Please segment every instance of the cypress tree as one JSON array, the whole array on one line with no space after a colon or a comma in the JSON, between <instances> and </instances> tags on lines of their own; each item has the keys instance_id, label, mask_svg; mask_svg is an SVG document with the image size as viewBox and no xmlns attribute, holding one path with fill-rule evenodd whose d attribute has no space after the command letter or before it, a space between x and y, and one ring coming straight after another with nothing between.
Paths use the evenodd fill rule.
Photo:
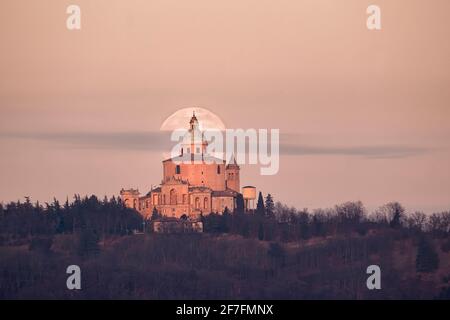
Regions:
<instances>
[{"instance_id":1,"label":"cypress tree","mask_svg":"<svg viewBox=\"0 0 450 320\"><path fill-rule=\"evenodd\" d=\"M260 216L264 216L265 214L265 209L263 197L261 192L259 192L258 200L257 202L256 213Z\"/></svg>"},{"instance_id":2,"label":"cypress tree","mask_svg":"<svg viewBox=\"0 0 450 320\"><path fill-rule=\"evenodd\" d=\"M239 214L245 213L244 212L245 208L244 207L244 202L243 195L240 193L238 193L236 199L236 213Z\"/></svg>"}]
</instances>

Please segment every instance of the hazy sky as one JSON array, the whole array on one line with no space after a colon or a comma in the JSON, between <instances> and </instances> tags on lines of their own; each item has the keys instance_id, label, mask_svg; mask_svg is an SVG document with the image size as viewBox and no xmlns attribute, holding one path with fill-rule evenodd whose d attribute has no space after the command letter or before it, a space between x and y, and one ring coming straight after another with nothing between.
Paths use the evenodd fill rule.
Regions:
<instances>
[{"instance_id":1,"label":"hazy sky","mask_svg":"<svg viewBox=\"0 0 450 320\"><path fill-rule=\"evenodd\" d=\"M229 128L279 128L284 138L279 175L259 176L259 166L242 167L242 185L253 184L264 193L271 192L275 199L300 208L326 207L349 200L362 200L369 209L397 199L410 210L421 209L427 212L450 209L450 30L447 19L450 9L449 0L306 0L187 0L102 0L40 1L1 0L0 9L0 201L8 201L30 196L35 200L47 201L55 197L60 199L77 194L116 195L122 187L138 187L143 191L160 182L162 175L161 155L157 132L165 118L180 108L202 106L217 114ZM371 4L380 5L382 14L382 31L369 31L366 27L366 7ZM66 8L70 3L81 6L82 30L70 32L66 27Z\"/></svg>"}]
</instances>

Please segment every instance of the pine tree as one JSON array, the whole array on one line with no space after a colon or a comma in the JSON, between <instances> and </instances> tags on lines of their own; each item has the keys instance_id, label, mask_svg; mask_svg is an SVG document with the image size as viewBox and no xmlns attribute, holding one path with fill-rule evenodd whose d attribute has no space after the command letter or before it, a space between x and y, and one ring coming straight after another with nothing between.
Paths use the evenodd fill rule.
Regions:
<instances>
[{"instance_id":1,"label":"pine tree","mask_svg":"<svg viewBox=\"0 0 450 320\"><path fill-rule=\"evenodd\" d=\"M416 271L421 272L430 273L436 270L439 266L439 258L433 246L433 244L424 237L419 240L416 259Z\"/></svg>"},{"instance_id":2,"label":"pine tree","mask_svg":"<svg viewBox=\"0 0 450 320\"><path fill-rule=\"evenodd\" d=\"M265 214L265 210L263 197L261 192L259 192L258 200L257 202L256 213L260 216L264 216Z\"/></svg>"},{"instance_id":3,"label":"pine tree","mask_svg":"<svg viewBox=\"0 0 450 320\"><path fill-rule=\"evenodd\" d=\"M265 204L266 215L271 218L274 217L275 208L273 199L270 193L266 195Z\"/></svg>"}]
</instances>

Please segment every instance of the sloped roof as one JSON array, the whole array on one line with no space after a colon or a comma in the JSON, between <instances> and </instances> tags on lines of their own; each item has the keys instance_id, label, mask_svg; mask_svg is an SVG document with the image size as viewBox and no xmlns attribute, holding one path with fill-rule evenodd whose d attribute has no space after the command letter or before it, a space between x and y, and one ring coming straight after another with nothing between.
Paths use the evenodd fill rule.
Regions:
<instances>
[{"instance_id":1,"label":"sloped roof","mask_svg":"<svg viewBox=\"0 0 450 320\"><path fill-rule=\"evenodd\" d=\"M228 189L221 191L213 191L212 193L212 197L236 197L238 194L239 193L233 190L228 188Z\"/></svg>"},{"instance_id":2,"label":"sloped roof","mask_svg":"<svg viewBox=\"0 0 450 320\"><path fill-rule=\"evenodd\" d=\"M191 192L196 192L194 191L201 192L212 192L211 188L203 186L192 186L188 188L188 191Z\"/></svg>"},{"instance_id":3,"label":"sloped roof","mask_svg":"<svg viewBox=\"0 0 450 320\"><path fill-rule=\"evenodd\" d=\"M203 154L199 154L185 153L185 154L175 157L164 160L162 161L165 162L171 161L174 162L185 163L189 164L193 162L193 164L199 163L214 164L224 164L225 160L212 156Z\"/></svg>"},{"instance_id":4,"label":"sloped roof","mask_svg":"<svg viewBox=\"0 0 450 320\"><path fill-rule=\"evenodd\" d=\"M146 195L146 196L150 196L152 192L158 193L161 192L161 187L156 187L158 188L155 188L149 191Z\"/></svg>"}]
</instances>

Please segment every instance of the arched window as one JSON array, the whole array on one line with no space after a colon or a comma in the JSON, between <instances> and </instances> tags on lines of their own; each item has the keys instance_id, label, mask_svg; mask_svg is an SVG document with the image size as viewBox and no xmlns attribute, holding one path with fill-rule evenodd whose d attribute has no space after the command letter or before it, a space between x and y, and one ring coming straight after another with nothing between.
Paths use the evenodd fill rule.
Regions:
<instances>
[{"instance_id":1,"label":"arched window","mask_svg":"<svg viewBox=\"0 0 450 320\"><path fill-rule=\"evenodd\" d=\"M171 189L170 192L170 204L172 205L176 205L177 203L177 197L175 189Z\"/></svg>"},{"instance_id":2,"label":"arched window","mask_svg":"<svg viewBox=\"0 0 450 320\"><path fill-rule=\"evenodd\" d=\"M187 195L185 194L183 194L183 201L182 199L183 204L186 204L187 202Z\"/></svg>"},{"instance_id":3,"label":"arched window","mask_svg":"<svg viewBox=\"0 0 450 320\"><path fill-rule=\"evenodd\" d=\"M201 198L197 197L195 199L195 207L196 209L200 209L200 199Z\"/></svg>"},{"instance_id":4,"label":"arched window","mask_svg":"<svg viewBox=\"0 0 450 320\"><path fill-rule=\"evenodd\" d=\"M166 204L166 196L164 193L163 198L163 204Z\"/></svg>"},{"instance_id":5,"label":"arched window","mask_svg":"<svg viewBox=\"0 0 450 320\"><path fill-rule=\"evenodd\" d=\"M221 173L221 169L219 164L217 167L217 174L220 174Z\"/></svg>"},{"instance_id":6,"label":"arched window","mask_svg":"<svg viewBox=\"0 0 450 320\"><path fill-rule=\"evenodd\" d=\"M137 207L137 199L134 199L133 204L133 208L136 209Z\"/></svg>"},{"instance_id":7,"label":"arched window","mask_svg":"<svg viewBox=\"0 0 450 320\"><path fill-rule=\"evenodd\" d=\"M176 169L175 172L176 174L180 174L181 172L181 170L180 165L176 165Z\"/></svg>"},{"instance_id":8,"label":"arched window","mask_svg":"<svg viewBox=\"0 0 450 320\"><path fill-rule=\"evenodd\" d=\"M204 209L207 209L208 207L208 199L206 196L204 199Z\"/></svg>"}]
</instances>

